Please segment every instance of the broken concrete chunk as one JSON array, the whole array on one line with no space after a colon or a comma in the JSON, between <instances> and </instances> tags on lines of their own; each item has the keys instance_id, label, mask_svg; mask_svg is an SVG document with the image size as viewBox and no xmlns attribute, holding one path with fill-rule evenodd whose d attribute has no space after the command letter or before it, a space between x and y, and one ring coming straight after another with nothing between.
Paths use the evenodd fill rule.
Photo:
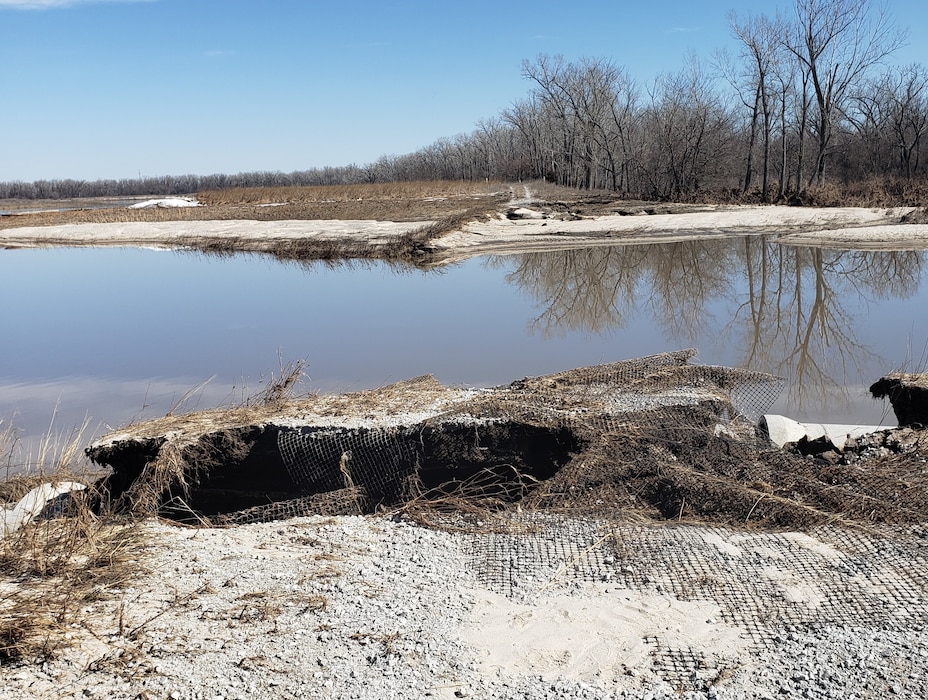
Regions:
<instances>
[{"instance_id":1,"label":"broken concrete chunk","mask_svg":"<svg viewBox=\"0 0 928 700\"><path fill-rule=\"evenodd\" d=\"M760 423L761 430L765 431L773 445L781 448L790 444L797 444L804 441L804 444L815 444L842 452L850 441L868 434L884 430L886 426L868 426L833 424L800 423L784 416L772 414L762 416ZM801 452L806 455L810 452Z\"/></svg>"}]
</instances>

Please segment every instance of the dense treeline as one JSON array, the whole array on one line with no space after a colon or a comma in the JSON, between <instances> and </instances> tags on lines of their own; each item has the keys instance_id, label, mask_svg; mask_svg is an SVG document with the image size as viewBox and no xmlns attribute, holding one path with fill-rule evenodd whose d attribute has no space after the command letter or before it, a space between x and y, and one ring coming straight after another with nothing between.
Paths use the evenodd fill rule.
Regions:
<instances>
[{"instance_id":1,"label":"dense treeline","mask_svg":"<svg viewBox=\"0 0 928 700\"><path fill-rule=\"evenodd\" d=\"M43 180L29 183L23 182L0 183L0 199L16 198L31 199L63 199L85 197L122 197L142 195L173 196L220 189L252 187L352 184L369 181L367 173L359 167L353 165L342 167L328 167L290 173L272 172L254 172L231 175L217 174L204 176L194 175L153 177L134 179L88 181L68 179L62 180Z\"/></svg>"},{"instance_id":2,"label":"dense treeline","mask_svg":"<svg viewBox=\"0 0 928 700\"><path fill-rule=\"evenodd\" d=\"M739 49L733 54L717 53L710 62L691 55L680 72L660 76L647 88L637 84L623 67L604 59L567 60L545 56L523 63L523 74L533 85L528 96L469 135L439 141L411 155L377 164L393 177L544 178L564 186L609 189L627 195L663 199L688 199L707 193L753 194L765 201L832 181L844 185L877 177L910 178L923 177L928 123L928 71L922 65L892 66L887 61L907 37L891 21L884 9L872 7L869 0L797 0L788 16L728 14L729 27Z\"/></svg>"},{"instance_id":3,"label":"dense treeline","mask_svg":"<svg viewBox=\"0 0 928 700\"><path fill-rule=\"evenodd\" d=\"M738 51L713 55L711 61L690 55L680 72L662 75L646 86L639 85L620 64L599 58L572 61L543 55L523 63L522 72L531 85L529 94L496 117L481 122L473 133L442 139L409 155L383 157L372 163L283 174L271 172L94 182L64 181L0 184L0 197L34 198L148 194L168 195L234 187L337 184L430 179L546 179L566 187L613 190L626 196L684 200L712 194L774 200L830 182L846 185L881 178L913 179L925 177L928 119L928 69L920 65L896 66L887 62L906 39L884 11L867 0L796 0L788 13L778 16L729 14L728 23Z\"/></svg>"}]
</instances>

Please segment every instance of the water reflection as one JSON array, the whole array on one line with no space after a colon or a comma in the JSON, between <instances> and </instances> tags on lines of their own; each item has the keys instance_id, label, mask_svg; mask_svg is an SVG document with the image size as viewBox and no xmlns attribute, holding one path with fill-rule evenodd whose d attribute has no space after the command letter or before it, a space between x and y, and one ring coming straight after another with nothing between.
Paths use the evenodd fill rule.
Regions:
<instances>
[{"instance_id":1,"label":"water reflection","mask_svg":"<svg viewBox=\"0 0 928 700\"><path fill-rule=\"evenodd\" d=\"M581 330L598 333L624 328L632 316L646 309L668 338L696 345L709 334L724 333L729 346L742 349L736 363L750 369L775 373L790 380L790 404L801 410L807 398L843 391L850 380L862 376L875 358L874 352L859 339L860 321L857 317L874 300L904 300L916 294L925 270L926 251L849 251L781 246L762 237L748 237L735 242L729 239L526 254L518 257L506 279L534 298L541 311L530 325L547 338ZM512 267L514 259L499 257L488 263L495 267ZM729 319L720 325L717 314Z\"/></svg>"},{"instance_id":2,"label":"water reflection","mask_svg":"<svg viewBox=\"0 0 928 700\"><path fill-rule=\"evenodd\" d=\"M264 256L203 257L135 249L42 249L0 253L0 298L7 299L0 341L0 420L12 420L27 436L47 431L52 414L66 430L90 415L101 433L135 418L162 415L189 389L214 376L193 408L227 403L253 391L283 359L309 361L308 391L360 390L430 372L447 385L492 386L517 378L692 346L705 363L739 365L788 377L792 391L776 409L803 420L868 423L880 419L882 407L865 396L865 387L889 369L926 367L928 359L920 357L926 334L928 291L925 252L861 252L782 247L758 238L578 250L468 261L430 274L368 262L280 263ZM906 364L906 335L915 348ZM847 390L852 401L837 396Z\"/></svg>"}]
</instances>

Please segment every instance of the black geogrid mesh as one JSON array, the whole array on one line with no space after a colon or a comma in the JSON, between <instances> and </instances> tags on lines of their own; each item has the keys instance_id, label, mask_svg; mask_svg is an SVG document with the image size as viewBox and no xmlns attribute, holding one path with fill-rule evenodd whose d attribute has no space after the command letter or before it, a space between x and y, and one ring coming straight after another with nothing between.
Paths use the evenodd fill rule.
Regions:
<instances>
[{"instance_id":1,"label":"black geogrid mesh","mask_svg":"<svg viewBox=\"0 0 928 700\"><path fill-rule=\"evenodd\" d=\"M883 533L822 526L807 534L747 531L704 525L643 525L613 520L596 520L538 513L507 515L513 534L470 532L459 537L477 583L494 591L531 600L575 582L596 582L618 591L628 589L688 601L717 604L719 620L706 620L706 624L726 623L736 629L749 645L762 650L796 627L839 625L901 630L928 625L928 530L916 527L908 533L895 529ZM643 638L651 650L653 672L679 691L705 691L738 660L683 645L658 633Z\"/></svg>"},{"instance_id":2,"label":"black geogrid mesh","mask_svg":"<svg viewBox=\"0 0 928 700\"><path fill-rule=\"evenodd\" d=\"M278 431L278 446L285 466L293 482L304 489L322 493L347 488L359 488L367 492L395 498L399 496L407 479L414 473L419 462L419 452L414 442L399 430L334 428L330 429L304 428Z\"/></svg>"},{"instance_id":3,"label":"black geogrid mesh","mask_svg":"<svg viewBox=\"0 0 928 700\"><path fill-rule=\"evenodd\" d=\"M395 506L407 493L407 486L415 480L423 461L422 431L426 427L439 434L444 426L474 425L475 450L488 449L479 445L481 426L511 423L573 432L581 441L594 442L604 435L640 430L643 421L665 421L680 421L677 411L681 406L709 412L720 421L739 416L753 420L775 401L784 381L768 375L729 368L688 364L696 351L686 350L519 380L510 386L480 391L420 424L377 427L375 419L368 428L310 427L279 430L277 441L281 458L294 484L307 493L322 493L349 488ZM312 514L318 501L297 498L284 512L295 514ZM251 513L256 519L275 516L282 510L264 507ZM439 440L431 442L432 458L444 454ZM447 453L449 464L457 457ZM455 444L446 449L461 449Z\"/></svg>"},{"instance_id":4,"label":"black geogrid mesh","mask_svg":"<svg viewBox=\"0 0 928 700\"><path fill-rule=\"evenodd\" d=\"M719 676L726 666L725 661L714 655L709 655L690 647L676 648L668 647L659 637L649 636L644 638L645 643L651 648L652 670L666 682L679 692L693 691L698 692L707 690Z\"/></svg>"},{"instance_id":5,"label":"black geogrid mesh","mask_svg":"<svg viewBox=\"0 0 928 700\"><path fill-rule=\"evenodd\" d=\"M338 515L362 515L366 504L364 493L356 488L346 488L338 490L259 505L254 507L212 517L211 522L216 525L232 525L281 520L302 516L308 513L333 516Z\"/></svg>"},{"instance_id":6,"label":"black geogrid mesh","mask_svg":"<svg viewBox=\"0 0 928 700\"><path fill-rule=\"evenodd\" d=\"M462 543L478 584L507 595L526 595L572 581L596 582L667 596L686 601L707 601L719 605L721 620L740 628L749 639L762 645L786 626L803 624L872 625L898 629L928 625L928 539L922 531L908 536L896 530L884 534L834 527L817 527L808 534L748 531L713 526L639 525L610 520L597 520L541 514L511 516L514 534L491 533L462 535Z\"/></svg>"}]
</instances>

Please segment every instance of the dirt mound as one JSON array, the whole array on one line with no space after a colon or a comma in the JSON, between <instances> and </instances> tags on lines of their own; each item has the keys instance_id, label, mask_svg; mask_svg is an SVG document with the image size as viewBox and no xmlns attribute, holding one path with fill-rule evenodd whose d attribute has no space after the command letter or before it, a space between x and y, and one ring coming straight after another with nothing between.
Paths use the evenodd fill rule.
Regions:
<instances>
[{"instance_id":1,"label":"dirt mound","mask_svg":"<svg viewBox=\"0 0 928 700\"><path fill-rule=\"evenodd\" d=\"M889 398L900 426L916 426L923 427L928 426L928 374L919 374L893 373L883 377L871 386L870 390L875 398Z\"/></svg>"},{"instance_id":2,"label":"dirt mound","mask_svg":"<svg viewBox=\"0 0 928 700\"><path fill-rule=\"evenodd\" d=\"M101 486L117 508L210 524L239 523L310 514L351 514L394 511L437 524L445 513L472 514L471 522L486 524L488 514L521 511L545 511L589 517L694 520L777 528L805 528L825 522L865 523L920 522L927 507L928 482L918 450L841 466L771 448L755 429L756 419L775 398L783 383L774 377L735 369L689 364L694 351L682 351L520 380L507 386L478 390L445 388L428 376L370 391L160 419L107 437L87 449L91 459L114 470Z\"/></svg>"}]
</instances>

